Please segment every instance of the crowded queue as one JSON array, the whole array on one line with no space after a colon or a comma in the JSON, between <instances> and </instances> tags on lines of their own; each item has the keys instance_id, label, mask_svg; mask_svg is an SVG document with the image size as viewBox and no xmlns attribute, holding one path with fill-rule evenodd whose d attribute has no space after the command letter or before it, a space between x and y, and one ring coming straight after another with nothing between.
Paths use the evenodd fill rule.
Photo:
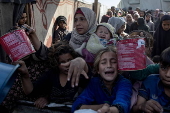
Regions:
<instances>
[{"instance_id":1,"label":"crowded queue","mask_svg":"<svg viewBox=\"0 0 170 113\"><path fill-rule=\"evenodd\" d=\"M84 7L80 7L75 11L74 18L74 27L73 31L69 32L66 30L67 20L64 16L59 16L56 20L54 33L52 44L50 48L46 47L42 42L40 42L34 30L23 22L24 26L29 29L28 34L30 40L36 51L36 53L16 62L13 62L14 65L19 63L18 73L19 73L16 81L1 106L12 111L17 100L24 99L33 101L36 107L43 108L50 103L56 103L63 104L68 102L73 106L69 111L73 113L76 111L83 109L90 109L95 111L98 113L128 113L132 112L137 113L159 113L170 109L170 67L170 43L168 39L168 34L170 31L170 15L169 15L162 11L158 11L158 14L154 15L150 12L141 10L138 8L134 12L130 6L128 12L121 10L123 13L116 12L114 7L108 10L107 14L103 16L101 23L97 24L95 14L91 9ZM122 71L118 70L118 59L116 45L116 41L132 38L141 37L145 37L146 69L130 71ZM155 56L160 57L156 64L152 61ZM13 98L11 95L14 90L16 94ZM155 25L159 22L158 26ZM135 86L139 83L138 87Z\"/></svg>"}]
</instances>

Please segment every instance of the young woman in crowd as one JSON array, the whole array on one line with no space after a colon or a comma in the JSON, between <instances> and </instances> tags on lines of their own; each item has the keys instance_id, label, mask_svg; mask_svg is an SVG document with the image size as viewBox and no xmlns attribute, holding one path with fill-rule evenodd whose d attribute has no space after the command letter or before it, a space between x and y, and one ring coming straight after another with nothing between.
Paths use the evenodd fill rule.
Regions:
<instances>
[{"instance_id":1,"label":"young woman in crowd","mask_svg":"<svg viewBox=\"0 0 170 113\"><path fill-rule=\"evenodd\" d=\"M126 17L126 23L127 21L126 26L125 33L129 33L128 34L130 33L130 28L132 24L134 21L134 20L131 14L127 14Z\"/></svg>"},{"instance_id":2,"label":"young woman in crowd","mask_svg":"<svg viewBox=\"0 0 170 113\"><path fill-rule=\"evenodd\" d=\"M106 48L101 50L97 53L94 64L94 69L96 73L98 76L91 79L90 83L89 84L79 97L77 98L72 107L72 112L73 112L78 109L90 109L103 113L111 113L109 112L118 113L128 113L130 110L130 102L132 91L132 86L129 80L126 79L122 76L119 73L117 65L117 53L114 47L108 47Z\"/></svg>"},{"instance_id":3,"label":"young woman in crowd","mask_svg":"<svg viewBox=\"0 0 170 113\"><path fill-rule=\"evenodd\" d=\"M135 13L134 16L134 21L131 26L130 28L130 32L134 31L132 30L137 30L138 25L137 22L138 18L140 17L138 13Z\"/></svg>"},{"instance_id":4,"label":"young woman in crowd","mask_svg":"<svg viewBox=\"0 0 170 113\"><path fill-rule=\"evenodd\" d=\"M74 30L69 34L65 37L65 40L69 41L69 45L75 49L79 48L83 43L83 42L89 38L91 34L95 31L96 25L97 24L96 21L96 14L90 9L85 7L81 7L77 9L74 16Z\"/></svg>"},{"instance_id":5,"label":"young woman in crowd","mask_svg":"<svg viewBox=\"0 0 170 113\"><path fill-rule=\"evenodd\" d=\"M164 15L161 19L161 21L159 25L159 26L155 32L154 37L154 44L153 46L152 57L156 55L160 55L163 50L170 46L170 42L169 38L170 34L170 15Z\"/></svg>"}]
</instances>

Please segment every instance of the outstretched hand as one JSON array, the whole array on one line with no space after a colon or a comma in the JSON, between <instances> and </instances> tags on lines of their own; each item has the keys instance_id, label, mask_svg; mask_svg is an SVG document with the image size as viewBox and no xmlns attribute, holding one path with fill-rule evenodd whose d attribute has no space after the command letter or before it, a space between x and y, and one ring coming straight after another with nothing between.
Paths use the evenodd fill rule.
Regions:
<instances>
[{"instance_id":1,"label":"outstretched hand","mask_svg":"<svg viewBox=\"0 0 170 113\"><path fill-rule=\"evenodd\" d=\"M102 108L98 109L97 112L100 113L109 113L110 109L110 105L106 103L104 104L103 104Z\"/></svg>"},{"instance_id":2,"label":"outstretched hand","mask_svg":"<svg viewBox=\"0 0 170 113\"><path fill-rule=\"evenodd\" d=\"M151 99L147 101L141 105L141 110L145 112L146 113L156 113L154 112L158 113L162 113L163 112L163 108L162 107L157 101Z\"/></svg>"},{"instance_id":3,"label":"outstretched hand","mask_svg":"<svg viewBox=\"0 0 170 113\"><path fill-rule=\"evenodd\" d=\"M87 76L88 68L86 63L83 58L77 57L79 58L76 58L67 63L63 64L60 64L64 66L69 66L69 68L67 80L68 80L69 82L71 77L71 83L72 87L77 86L78 86L80 75L80 74L85 75L83 76L87 79L90 77Z\"/></svg>"},{"instance_id":4,"label":"outstretched hand","mask_svg":"<svg viewBox=\"0 0 170 113\"><path fill-rule=\"evenodd\" d=\"M37 99L34 103L34 105L38 108L43 108L49 103L47 98L45 97L41 97Z\"/></svg>"}]
</instances>

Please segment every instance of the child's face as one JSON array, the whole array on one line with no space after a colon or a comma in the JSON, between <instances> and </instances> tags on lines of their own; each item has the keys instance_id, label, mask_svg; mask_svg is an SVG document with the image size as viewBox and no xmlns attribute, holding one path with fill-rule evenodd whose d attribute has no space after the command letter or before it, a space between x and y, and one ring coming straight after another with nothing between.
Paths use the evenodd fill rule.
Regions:
<instances>
[{"instance_id":1,"label":"child's face","mask_svg":"<svg viewBox=\"0 0 170 113\"><path fill-rule=\"evenodd\" d=\"M162 21L162 28L166 31L168 31L170 28L170 20L164 20L166 21Z\"/></svg>"},{"instance_id":2,"label":"child's face","mask_svg":"<svg viewBox=\"0 0 170 113\"><path fill-rule=\"evenodd\" d=\"M66 23L64 21L60 21L58 25L59 27L65 29L66 27Z\"/></svg>"},{"instance_id":3,"label":"child's face","mask_svg":"<svg viewBox=\"0 0 170 113\"><path fill-rule=\"evenodd\" d=\"M118 73L117 66L117 55L113 52L106 52L104 53L103 53L100 59L99 64L99 68L98 75L99 73L101 77L107 82L113 82L116 78Z\"/></svg>"},{"instance_id":4,"label":"child's face","mask_svg":"<svg viewBox=\"0 0 170 113\"><path fill-rule=\"evenodd\" d=\"M19 20L18 24L20 25L24 25L26 23L27 19L27 14L25 13L23 13L21 18Z\"/></svg>"},{"instance_id":5,"label":"child's face","mask_svg":"<svg viewBox=\"0 0 170 113\"><path fill-rule=\"evenodd\" d=\"M140 32L140 36L143 37L144 37L144 33L142 32Z\"/></svg>"},{"instance_id":6,"label":"child's face","mask_svg":"<svg viewBox=\"0 0 170 113\"><path fill-rule=\"evenodd\" d=\"M103 26L99 26L96 32L96 35L100 38L108 40L111 38L111 34L109 30L105 27Z\"/></svg>"},{"instance_id":7,"label":"child's face","mask_svg":"<svg viewBox=\"0 0 170 113\"><path fill-rule=\"evenodd\" d=\"M67 54L63 54L59 56L59 66L60 74L68 75L66 74L68 74L69 66L65 66L64 64L72 60L73 58L71 54L69 53L65 53Z\"/></svg>"},{"instance_id":8,"label":"child's face","mask_svg":"<svg viewBox=\"0 0 170 113\"><path fill-rule=\"evenodd\" d=\"M165 66L160 65L159 74L160 74L160 78L162 82L165 86L170 88L170 66L165 67Z\"/></svg>"}]
</instances>

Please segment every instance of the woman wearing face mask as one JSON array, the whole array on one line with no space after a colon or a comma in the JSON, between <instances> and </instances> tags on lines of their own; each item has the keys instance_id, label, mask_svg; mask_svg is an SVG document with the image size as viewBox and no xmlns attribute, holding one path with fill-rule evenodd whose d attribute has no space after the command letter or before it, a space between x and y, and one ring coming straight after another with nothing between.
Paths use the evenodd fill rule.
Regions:
<instances>
[{"instance_id":1,"label":"woman wearing face mask","mask_svg":"<svg viewBox=\"0 0 170 113\"><path fill-rule=\"evenodd\" d=\"M74 16L74 31L73 29L72 33L68 34L65 38L65 40L69 41L69 45L75 49L79 48L83 43L85 41L89 38L92 33L93 32L94 32L96 25L96 14L90 9L85 7L81 7L77 9Z\"/></svg>"},{"instance_id":2,"label":"woman wearing face mask","mask_svg":"<svg viewBox=\"0 0 170 113\"><path fill-rule=\"evenodd\" d=\"M152 53L152 57L156 55L160 55L163 50L170 46L170 42L169 38L170 34L170 15L164 15L161 19L161 21L159 25L159 26L155 32L154 37L154 43Z\"/></svg>"}]
</instances>

